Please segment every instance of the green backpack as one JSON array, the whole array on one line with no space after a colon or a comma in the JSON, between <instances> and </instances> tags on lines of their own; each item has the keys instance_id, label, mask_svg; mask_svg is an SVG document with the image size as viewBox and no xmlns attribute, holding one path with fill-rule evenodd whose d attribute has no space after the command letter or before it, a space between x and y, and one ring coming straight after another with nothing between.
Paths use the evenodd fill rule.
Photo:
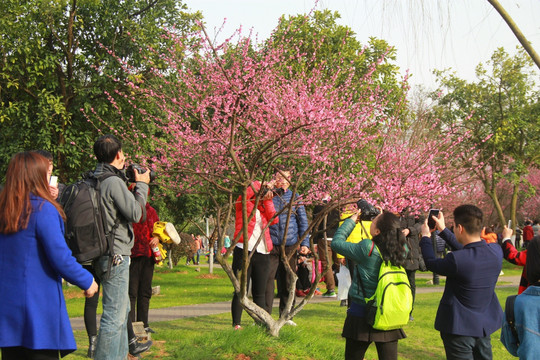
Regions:
<instances>
[{"instance_id":1,"label":"green backpack","mask_svg":"<svg viewBox=\"0 0 540 360\"><path fill-rule=\"evenodd\" d=\"M378 281L376 290L372 297L365 299L366 303L366 320L374 329L381 330L390 330L402 328L408 323L413 304L412 290L405 269L401 266L394 266L389 263L387 264L383 261L380 267ZM365 294L361 278L358 274L363 293Z\"/></svg>"}]
</instances>

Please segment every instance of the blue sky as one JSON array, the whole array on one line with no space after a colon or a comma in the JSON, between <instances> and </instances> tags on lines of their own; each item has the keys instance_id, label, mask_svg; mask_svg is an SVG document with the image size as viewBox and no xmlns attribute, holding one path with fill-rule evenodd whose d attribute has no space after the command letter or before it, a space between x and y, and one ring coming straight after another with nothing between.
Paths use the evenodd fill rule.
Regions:
<instances>
[{"instance_id":1,"label":"blue sky","mask_svg":"<svg viewBox=\"0 0 540 360\"><path fill-rule=\"evenodd\" d=\"M471 81L475 79L474 71L477 63L488 61L495 48L504 47L509 53L514 53L518 42L504 21L486 0L320 0L317 4L317 9L328 9L338 11L341 15L340 23L351 27L360 42L366 44L368 39L373 36L384 39L397 48L398 52L397 62L403 74L407 68L412 73L411 84L424 86L431 89L436 86L432 70L451 68L461 77ZM277 24L278 18L282 15L292 15L308 13L315 5L315 1L305 0L184 0L191 11L199 10L203 13L208 31L212 36L227 20L218 40L223 40L241 25L244 30L253 29L259 40L266 39ZM539 53L540 51L540 0L499 0Z\"/></svg>"}]
</instances>

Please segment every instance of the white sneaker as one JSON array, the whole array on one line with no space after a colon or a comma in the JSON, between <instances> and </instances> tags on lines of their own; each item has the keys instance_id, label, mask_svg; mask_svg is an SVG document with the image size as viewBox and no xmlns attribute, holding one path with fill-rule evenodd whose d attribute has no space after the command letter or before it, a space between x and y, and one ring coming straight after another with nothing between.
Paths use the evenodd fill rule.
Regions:
<instances>
[{"instance_id":1,"label":"white sneaker","mask_svg":"<svg viewBox=\"0 0 540 360\"><path fill-rule=\"evenodd\" d=\"M295 323L295 322L291 320L287 320L285 323L285 325L296 326L298 325Z\"/></svg>"}]
</instances>

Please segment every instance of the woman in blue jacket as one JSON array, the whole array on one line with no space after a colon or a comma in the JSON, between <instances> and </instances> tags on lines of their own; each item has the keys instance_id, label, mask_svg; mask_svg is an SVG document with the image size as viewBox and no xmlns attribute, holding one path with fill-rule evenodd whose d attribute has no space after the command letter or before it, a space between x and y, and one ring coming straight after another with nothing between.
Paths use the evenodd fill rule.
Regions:
<instances>
[{"instance_id":1,"label":"woman in blue jacket","mask_svg":"<svg viewBox=\"0 0 540 360\"><path fill-rule=\"evenodd\" d=\"M521 294L516 297L514 305L514 311L515 327L517 335L517 339L515 338L509 325L505 318L503 324L501 335L501 340L507 349L512 355L517 356L522 360L537 359L540 351L540 267L540 236L536 236L530 242L527 248L526 273L530 286L525 289Z\"/></svg>"},{"instance_id":2,"label":"woman in blue jacket","mask_svg":"<svg viewBox=\"0 0 540 360\"><path fill-rule=\"evenodd\" d=\"M372 221L370 228L372 239L365 239L357 243L351 243L346 241L360 217L360 211L344 221L334 235L331 246L332 250L344 256L355 264L350 270L352 277L352 282L349 292L351 301L341 336L346 337L345 359L363 359L366 351L371 343L375 342L379 359L392 360L397 358L398 340L407 337L402 329L384 331L373 329L366 321L366 305L365 298L370 298L375 292L377 286L379 271L382 261L387 261L396 266L403 266L406 260L406 254L405 237L401 230L399 217L389 212L383 212Z\"/></svg>"},{"instance_id":3,"label":"woman in blue jacket","mask_svg":"<svg viewBox=\"0 0 540 360\"><path fill-rule=\"evenodd\" d=\"M77 349L67 312L62 290L62 278L84 290L87 297L92 296L97 290L97 285L90 273L82 268L72 255L64 239L64 214L59 204L54 201L50 193L47 178L48 160L44 157L34 152L24 152L14 155L8 166L5 186L0 195L0 275L0 346L3 360L16 359L57 359Z\"/></svg>"}]
</instances>

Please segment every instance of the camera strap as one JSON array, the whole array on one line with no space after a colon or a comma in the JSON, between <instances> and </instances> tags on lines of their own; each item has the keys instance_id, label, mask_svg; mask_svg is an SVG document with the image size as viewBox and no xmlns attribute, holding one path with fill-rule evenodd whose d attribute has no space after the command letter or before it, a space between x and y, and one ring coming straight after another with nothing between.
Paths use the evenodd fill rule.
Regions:
<instances>
[{"instance_id":1,"label":"camera strap","mask_svg":"<svg viewBox=\"0 0 540 360\"><path fill-rule=\"evenodd\" d=\"M375 244L372 240L372 245L369 253L368 256L371 256L375 246Z\"/></svg>"},{"instance_id":2,"label":"camera strap","mask_svg":"<svg viewBox=\"0 0 540 360\"><path fill-rule=\"evenodd\" d=\"M366 237L364 238L368 238L370 237L370 233L366 230L362 220L359 221L361 222L359 222L363 231L363 234L362 235Z\"/></svg>"}]
</instances>

